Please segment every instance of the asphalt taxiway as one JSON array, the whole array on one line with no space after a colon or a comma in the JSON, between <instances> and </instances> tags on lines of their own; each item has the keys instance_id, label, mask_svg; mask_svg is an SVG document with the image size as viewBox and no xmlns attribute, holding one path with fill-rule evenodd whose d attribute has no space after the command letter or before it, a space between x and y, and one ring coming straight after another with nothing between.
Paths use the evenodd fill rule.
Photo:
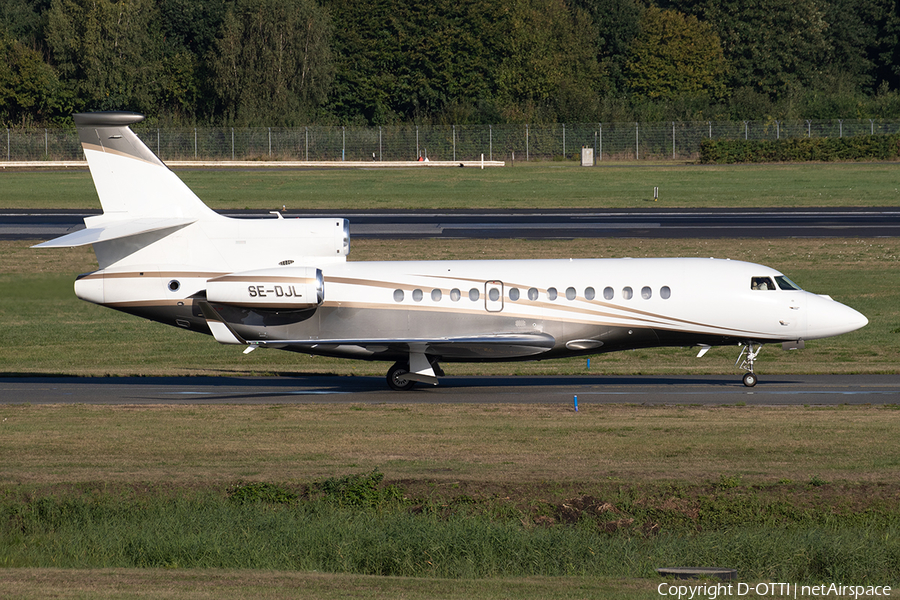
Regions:
<instances>
[{"instance_id":1,"label":"asphalt taxiway","mask_svg":"<svg viewBox=\"0 0 900 600\"><path fill-rule=\"evenodd\" d=\"M444 377L438 386L419 385L411 391L397 392L389 390L383 377L315 375L271 377L132 377L110 378L50 377L0 377L0 405L27 404L79 404L122 405L365 403L405 404L414 403L565 404L573 406L576 395L580 406L596 404L683 405L900 405L900 375L762 375L756 388L746 388L737 375L713 376L544 376Z\"/></svg>"},{"instance_id":2,"label":"asphalt taxiway","mask_svg":"<svg viewBox=\"0 0 900 600\"><path fill-rule=\"evenodd\" d=\"M284 217L336 217L349 219L351 238L410 239L420 238L467 239L489 238L502 239L644 238L725 238L868 237L900 236L900 210L892 207L844 208L702 209L654 208L598 210L594 209L411 211L286 211ZM83 219L101 211L49 210L7 210L0 212L0 239L50 239L84 228ZM266 211L224 211L227 216L247 218L275 218Z\"/></svg>"}]
</instances>

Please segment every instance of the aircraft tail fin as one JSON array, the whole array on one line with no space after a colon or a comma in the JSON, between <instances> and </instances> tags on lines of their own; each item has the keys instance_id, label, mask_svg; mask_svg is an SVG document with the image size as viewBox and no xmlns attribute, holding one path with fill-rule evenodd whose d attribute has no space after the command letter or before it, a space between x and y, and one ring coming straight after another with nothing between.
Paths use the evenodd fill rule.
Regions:
<instances>
[{"instance_id":1,"label":"aircraft tail fin","mask_svg":"<svg viewBox=\"0 0 900 600\"><path fill-rule=\"evenodd\" d=\"M144 119L142 115L124 112L75 113L74 118L79 136L104 213L102 221L129 219L197 219L215 215L138 137L128 126Z\"/></svg>"}]
</instances>

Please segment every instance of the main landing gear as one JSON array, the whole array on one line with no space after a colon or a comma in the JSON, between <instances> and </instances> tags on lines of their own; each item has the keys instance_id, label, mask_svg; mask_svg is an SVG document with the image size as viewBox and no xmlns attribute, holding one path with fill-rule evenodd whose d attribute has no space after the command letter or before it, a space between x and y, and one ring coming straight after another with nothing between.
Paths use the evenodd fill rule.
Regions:
<instances>
[{"instance_id":1,"label":"main landing gear","mask_svg":"<svg viewBox=\"0 0 900 600\"><path fill-rule=\"evenodd\" d=\"M388 370L386 379L389 387L397 391L403 391L411 389L418 382L434 385L438 384L438 378L445 375L435 357L429 357L422 353L412 352L408 361L398 361Z\"/></svg>"},{"instance_id":2,"label":"main landing gear","mask_svg":"<svg viewBox=\"0 0 900 600\"><path fill-rule=\"evenodd\" d=\"M748 387L753 387L758 383L758 378L753 369L754 362L762 349L762 344L759 344L754 350L754 343L748 342L743 348L735 364L741 369L747 371L742 378L743 384Z\"/></svg>"},{"instance_id":3,"label":"main landing gear","mask_svg":"<svg viewBox=\"0 0 900 600\"><path fill-rule=\"evenodd\" d=\"M387 371L387 382L389 387L396 391L403 391L411 389L417 382L406 377L409 375L409 367L407 363L401 362L397 362Z\"/></svg>"}]
</instances>

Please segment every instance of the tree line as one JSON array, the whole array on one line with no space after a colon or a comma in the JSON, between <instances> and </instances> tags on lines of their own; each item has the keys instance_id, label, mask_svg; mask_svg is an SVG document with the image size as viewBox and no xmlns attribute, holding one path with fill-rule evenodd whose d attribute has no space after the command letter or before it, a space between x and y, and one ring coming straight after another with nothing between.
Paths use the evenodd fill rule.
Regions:
<instances>
[{"instance_id":1,"label":"tree line","mask_svg":"<svg viewBox=\"0 0 900 600\"><path fill-rule=\"evenodd\" d=\"M0 121L9 126L63 123L74 112L89 110L134 110L167 125L293 126L305 124L379 125L397 123L520 123L702 120L873 118L900 118L900 14L893 0L498 0L157 0L3 0L0 4Z\"/></svg>"}]
</instances>

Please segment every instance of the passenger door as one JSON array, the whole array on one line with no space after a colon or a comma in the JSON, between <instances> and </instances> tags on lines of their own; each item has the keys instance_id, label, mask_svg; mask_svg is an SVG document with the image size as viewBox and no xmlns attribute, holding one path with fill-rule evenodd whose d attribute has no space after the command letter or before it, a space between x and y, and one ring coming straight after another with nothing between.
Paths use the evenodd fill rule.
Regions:
<instances>
[{"instance_id":1,"label":"passenger door","mask_svg":"<svg viewBox=\"0 0 900 600\"><path fill-rule=\"evenodd\" d=\"M485 282L485 307L488 312L498 312L502 311L504 302L503 282L494 280Z\"/></svg>"}]
</instances>

